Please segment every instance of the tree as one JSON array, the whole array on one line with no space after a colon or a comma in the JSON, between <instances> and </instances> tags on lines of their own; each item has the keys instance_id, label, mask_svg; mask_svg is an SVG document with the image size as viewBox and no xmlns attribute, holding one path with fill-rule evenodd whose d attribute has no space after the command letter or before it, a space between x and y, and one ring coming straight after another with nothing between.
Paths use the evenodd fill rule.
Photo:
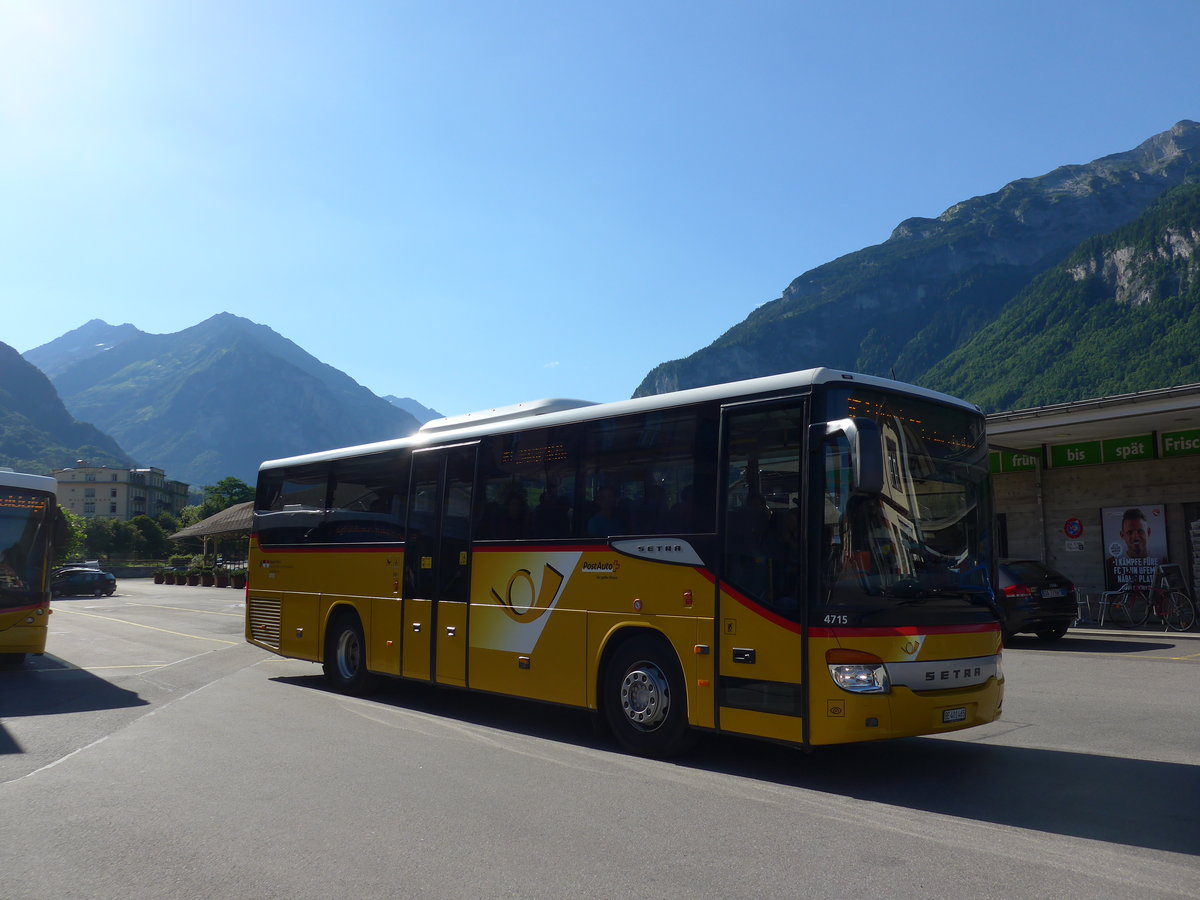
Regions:
<instances>
[{"instance_id":1,"label":"tree","mask_svg":"<svg viewBox=\"0 0 1200 900\"><path fill-rule=\"evenodd\" d=\"M194 524L236 504L253 500L255 495L255 489L238 478L230 476L222 479L215 484L203 488L203 499L199 507L185 507L183 515L186 525ZM192 521L188 521L188 510L194 510Z\"/></svg>"},{"instance_id":2,"label":"tree","mask_svg":"<svg viewBox=\"0 0 1200 900\"><path fill-rule=\"evenodd\" d=\"M92 518L86 520L84 524L84 545L83 550L86 557L102 558L111 555L116 543L116 536L114 530L115 520L107 518Z\"/></svg>"},{"instance_id":3,"label":"tree","mask_svg":"<svg viewBox=\"0 0 1200 900\"><path fill-rule=\"evenodd\" d=\"M161 525L145 515L140 515L133 518L129 524L136 528L142 537L142 551L146 558L157 559L163 559L170 555L172 547L167 533Z\"/></svg>"},{"instance_id":4,"label":"tree","mask_svg":"<svg viewBox=\"0 0 1200 900\"><path fill-rule=\"evenodd\" d=\"M181 530L181 525L179 517L168 511L160 512L154 520L163 530L168 536Z\"/></svg>"},{"instance_id":5,"label":"tree","mask_svg":"<svg viewBox=\"0 0 1200 900\"><path fill-rule=\"evenodd\" d=\"M67 539L55 556L55 563L61 563L82 556L84 551L85 527L85 520L81 517L60 506L59 510L65 520L67 528Z\"/></svg>"},{"instance_id":6,"label":"tree","mask_svg":"<svg viewBox=\"0 0 1200 900\"><path fill-rule=\"evenodd\" d=\"M221 479L214 485L204 487L204 501L202 505L206 505L211 502L220 506L214 511L220 511L236 504L253 500L255 495L255 488L232 476Z\"/></svg>"}]
</instances>

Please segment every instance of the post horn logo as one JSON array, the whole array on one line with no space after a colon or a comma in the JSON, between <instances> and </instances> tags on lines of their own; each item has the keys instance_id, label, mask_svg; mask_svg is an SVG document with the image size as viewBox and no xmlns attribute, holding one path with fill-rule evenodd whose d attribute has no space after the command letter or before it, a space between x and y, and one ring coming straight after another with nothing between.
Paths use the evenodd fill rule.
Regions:
<instances>
[{"instance_id":1,"label":"post horn logo","mask_svg":"<svg viewBox=\"0 0 1200 900\"><path fill-rule=\"evenodd\" d=\"M504 596L492 588L491 595L509 617L518 622L527 623L535 620L548 611L564 580L564 575L548 564L544 564L540 588L535 583L530 570L523 568L514 572L508 582Z\"/></svg>"}]
</instances>

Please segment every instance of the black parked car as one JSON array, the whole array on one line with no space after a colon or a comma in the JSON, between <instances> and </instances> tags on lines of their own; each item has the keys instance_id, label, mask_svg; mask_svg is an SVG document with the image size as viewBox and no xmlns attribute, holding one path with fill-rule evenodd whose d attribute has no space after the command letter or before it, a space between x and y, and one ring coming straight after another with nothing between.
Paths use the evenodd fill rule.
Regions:
<instances>
[{"instance_id":1,"label":"black parked car","mask_svg":"<svg viewBox=\"0 0 1200 900\"><path fill-rule=\"evenodd\" d=\"M87 595L98 596L104 595L111 596L116 588L116 579L112 574L95 569L85 568L69 568L57 571L52 575L51 590L53 596Z\"/></svg>"},{"instance_id":2,"label":"black parked car","mask_svg":"<svg viewBox=\"0 0 1200 900\"><path fill-rule=\"evenodd\" d=\"M1032 632L1045 641L1053 641L1062 638L1078 615L1076 587L1068 578L1035 560L1010 560L999 563L999 599L1002 616L1001 622L1005 638L1019 632Z\"/></svg>"}]
</instances>

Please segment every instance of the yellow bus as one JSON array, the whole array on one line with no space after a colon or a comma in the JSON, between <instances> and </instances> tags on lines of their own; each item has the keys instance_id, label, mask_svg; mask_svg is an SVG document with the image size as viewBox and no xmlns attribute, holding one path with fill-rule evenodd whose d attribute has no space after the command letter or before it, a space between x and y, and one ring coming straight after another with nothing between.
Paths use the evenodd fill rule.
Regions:
<instances>
[{"instance_id":1,"label":"yellow bus","mask_svg":"<svg viewBox=\"0 0 1200 900\"><path fill-rule=\"evenodd\" d=\"M44 654L50 611L49 573L52 556L63 536L63 521L56 504L56 481L52 477L18 473L8 468L0 468L0 666L16 666L22 663L26 654Z\"/></svg>"},{"instance_id":2,"label":"yellow bus","mask_svg":"<svg viewBox=\"0 0 1200 900\"><path fill-rule=\"evenodd\" d=\"M592 709L630 752L652 756L674 755L701 731L723 732L812 746L946 732L994 721L1000 714L1003 689L1000 628L995 615L989 535L991 511L984 419L978 409L954 398L884 379L822 368L606 404L547 400L432 421L408 438L262 463L258 478L246 613L246 640L282 656L318 662L336 689L361 693L383 675Z\"/></svg>"}]
</instances>

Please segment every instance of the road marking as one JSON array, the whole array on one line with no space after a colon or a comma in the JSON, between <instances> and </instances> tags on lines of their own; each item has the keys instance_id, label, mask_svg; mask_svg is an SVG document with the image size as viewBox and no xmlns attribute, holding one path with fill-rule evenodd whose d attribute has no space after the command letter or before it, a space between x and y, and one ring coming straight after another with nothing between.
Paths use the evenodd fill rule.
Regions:
<instances>
[{"instance_id":1,"label":"road marking","mask_svg":"<svg viewBox=\"0 0 1200 900\"><path fill-rule=\"evenodd\" d=\"M220 643L231 646L236 646L242 642L225 640L173 631L117 618L61 608L57 611L111 621L119 623L189 638Z\"/></svg>"},{"instance_id":2,"label":"road marking","mask_svg":"<svg viewBox=\"0 0 1200 900\"><path fill-rule=\"evenodd\" d=\"M244 613L227 613L208 610L188 608L171 607L151 604L129 604L141 608L153 608L178 611L184 611L231 617L241 619L245 618Z\"/></svg>"},{"instance_id":3,"label":"road marking","mask_svg":"<svg viewBox=\"0 0 1200 900\"><path fill-rule=\"evenodd\" d=\"M158 664L126 665L116 666L92 666L86 667L86 671L94 671L120 669L156 669L172 664L170 663L160 663Z\"/></svg>"}]
</instances>

